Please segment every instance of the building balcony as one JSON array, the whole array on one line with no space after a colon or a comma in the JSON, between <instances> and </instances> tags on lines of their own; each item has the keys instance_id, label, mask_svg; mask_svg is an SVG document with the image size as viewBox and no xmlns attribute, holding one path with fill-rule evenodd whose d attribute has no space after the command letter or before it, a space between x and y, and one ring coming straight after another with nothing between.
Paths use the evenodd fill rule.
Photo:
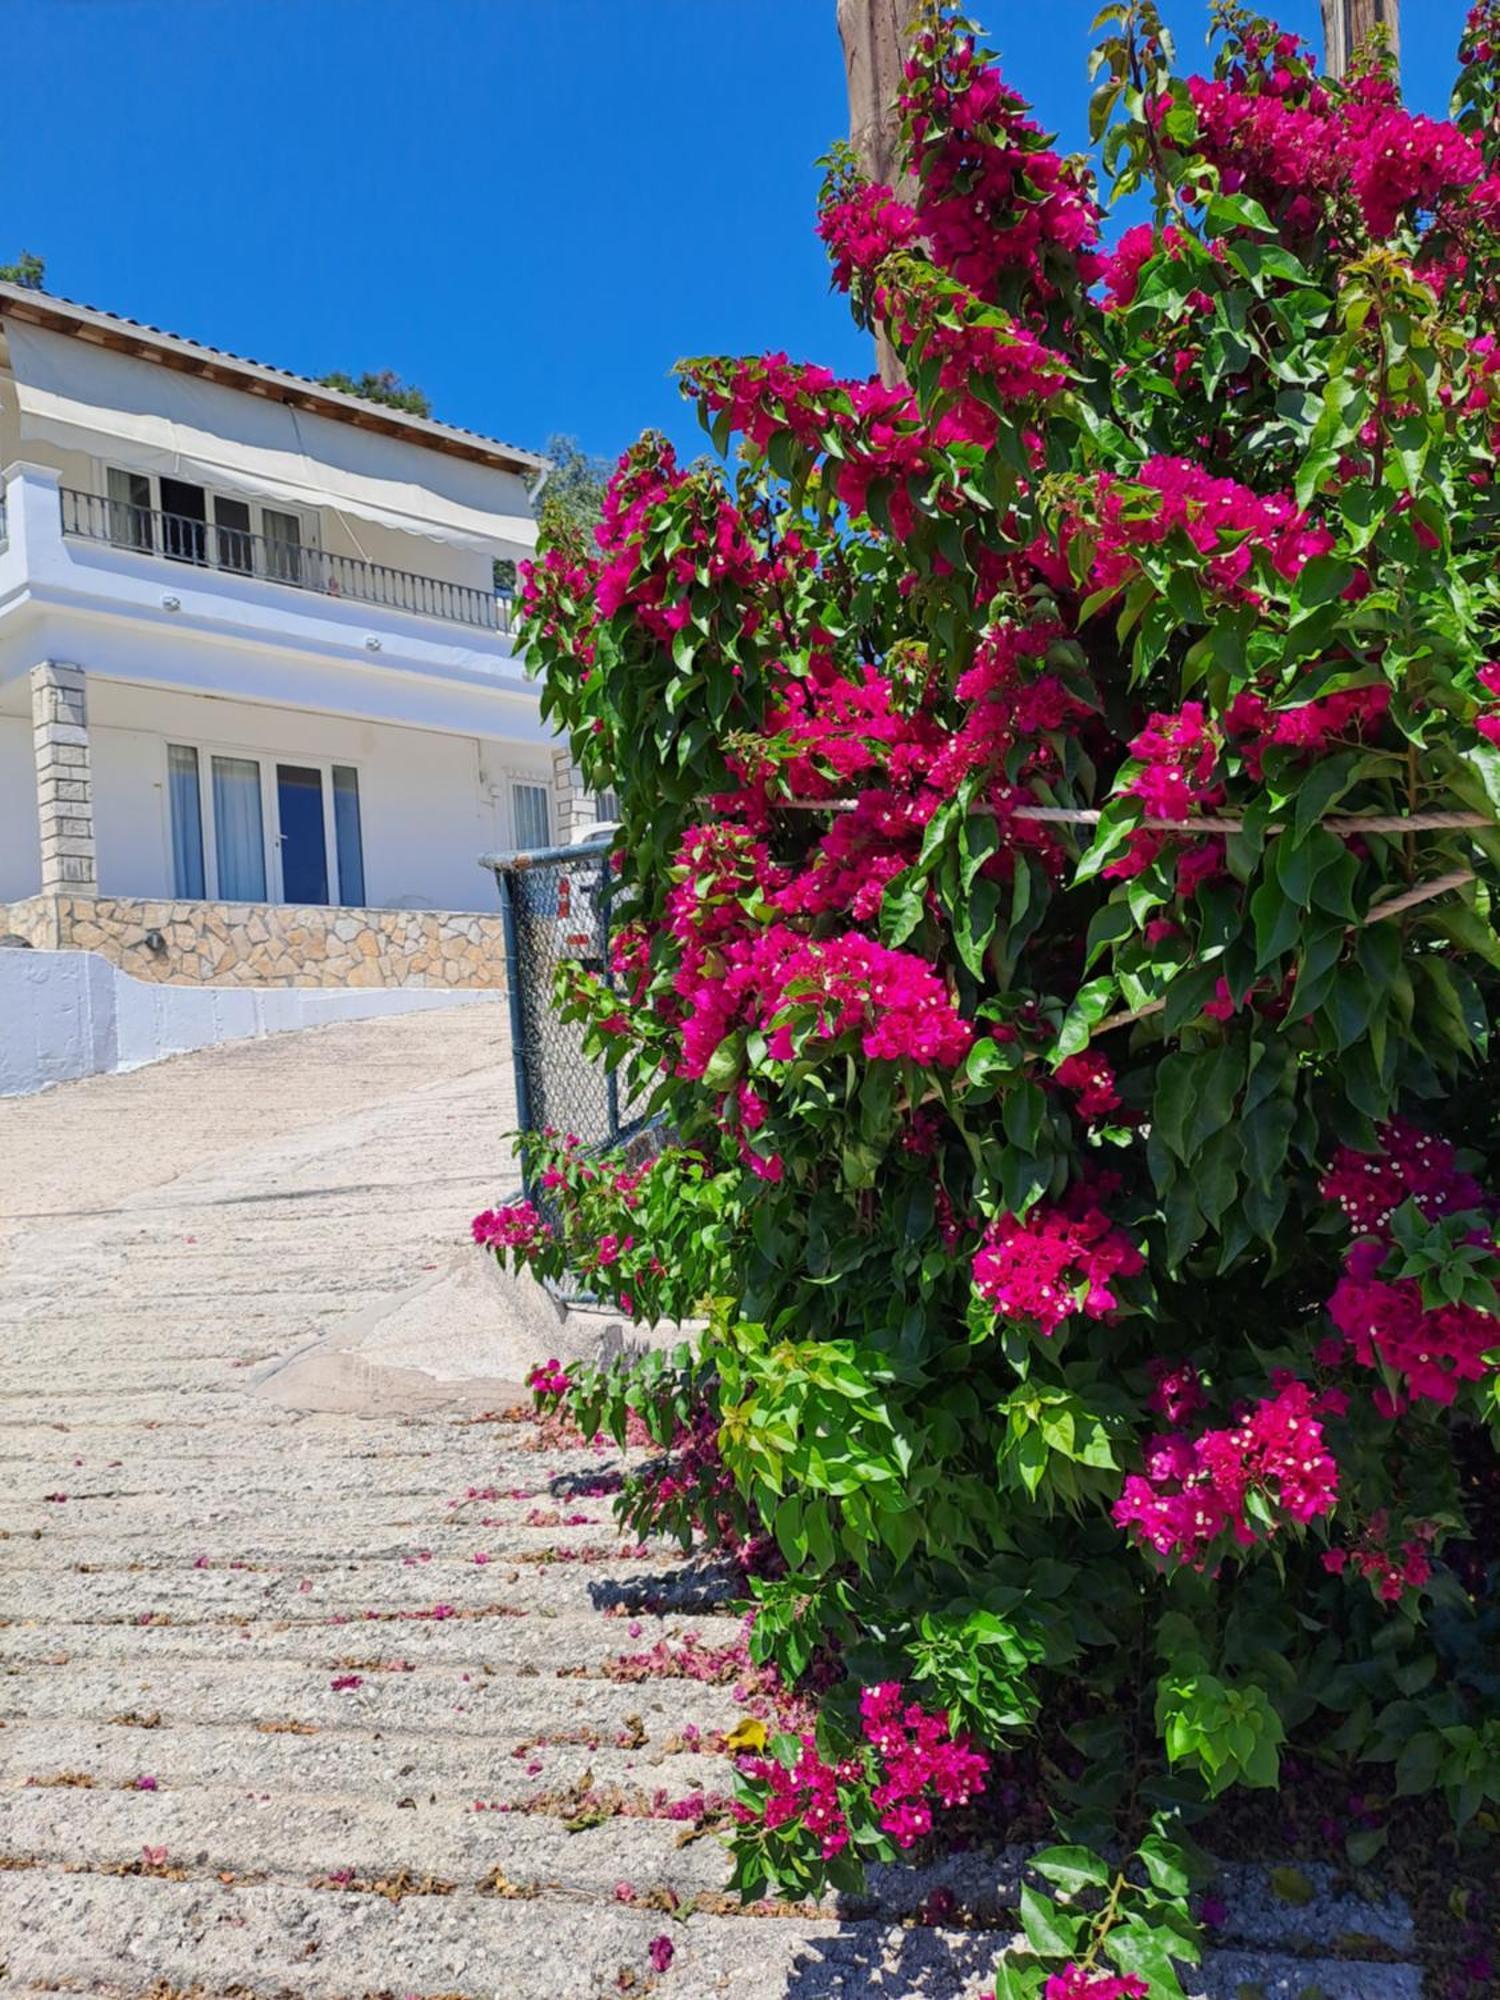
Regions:
<instances>
[{"instance_id":1,"label":"building balcony","mask_svg":"<svg viewBox=\"0 0 1500 2000\"><path fill-rule=\"evenodd\" d=\"M511 601L507 596L313 548L296 540L273 538L191 516L172 514L64 487L59 489L63 536L180 564L500 633L511 631ZM0 535L5 516L0 505Z\"/></svg>"},{"instance_id":2,"label":"building balcony","mask_svg":"<svg viewBox=\"0 0 1500 2000\"><path fill-rule=\"evenodd\" d=\"M532 734L537 728L537 689L518 656L508 601L481 587L311 547L311 535L280 537L263 524L279 510L259 509L250 529L65 488L55 469L17 461L2 476L5 534L0 540L0 687L45 659L78 662L97 679L155 685L487 737Z\"/></svg>"}]
</instances>

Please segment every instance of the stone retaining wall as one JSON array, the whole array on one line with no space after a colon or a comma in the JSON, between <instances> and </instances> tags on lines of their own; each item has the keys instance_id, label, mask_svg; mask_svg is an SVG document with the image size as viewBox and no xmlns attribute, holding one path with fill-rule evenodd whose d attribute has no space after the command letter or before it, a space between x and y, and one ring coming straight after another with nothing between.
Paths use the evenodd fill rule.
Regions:
<instances>
[{"instance_id":1,"label":"stone retaining wall","mask_svg":"<svg viewBox=\"0 0 1500 2000\"><path fill-rule=\"evenodd\" d=\"M464 912L278 906L60 895L34 897L0 906L0 932L21 934L36 948L94 950L138 979L177 984L378 988L408 986L454 989L501 989L505 983L501 918ZM147 931L160 932L163 949L154 951L144 942Z\"/></svg>"}]
</instances>

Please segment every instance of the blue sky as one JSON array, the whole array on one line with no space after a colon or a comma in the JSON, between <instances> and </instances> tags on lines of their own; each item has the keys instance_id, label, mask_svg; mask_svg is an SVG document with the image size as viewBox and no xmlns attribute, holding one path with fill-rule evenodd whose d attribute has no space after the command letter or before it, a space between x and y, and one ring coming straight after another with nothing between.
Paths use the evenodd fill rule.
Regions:
<instances>
[{"instance_id":1,"label":"blue sky","mask_svg":"<svg viewBox=\"0 0 1500 2000\"><path fill-rule=\"evenodd\" d=\"M0 262L24 247L46 256L51 289L306 373L392 367L427 389L438 415L529 446L560 430L609 455L651 423L694 450L697 430L668 373L681 355L780 348L853 373L868 367L867 347L827 288L826 265L811 230L819 154L847 123L833 0L11 0L5 11L8 74L28 81L26 143L9 146L0 204ZM1084 144L1089 0L973 0L1011 76L1070 147ZM1405 0L1407 99L1434 114L1444 109L1466 0ZM1165 0L1183 55L1202 47L1208 0ZM1284 25L1317 35L1318 0L1283 0Z\"/></svg>"}]
</instances>

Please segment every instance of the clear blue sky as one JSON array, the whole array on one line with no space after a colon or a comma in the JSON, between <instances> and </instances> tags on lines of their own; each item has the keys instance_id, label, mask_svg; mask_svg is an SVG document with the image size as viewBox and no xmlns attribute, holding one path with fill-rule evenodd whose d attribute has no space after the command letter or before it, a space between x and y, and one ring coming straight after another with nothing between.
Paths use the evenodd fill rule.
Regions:
<instances>
[{"instance_id":1,"label":"clear blue sky","mask_svg":"<svg viewBox=\"0 0 1500 2000\"><path fill-rule=\"evenodd\" d=\"M427 389L438 415L528 446L559 430L611 455L651 423L695 449L697 431L668 376L679 356L780 348L852 373L868 368L868 350L827 288L826 264L812 231L817 156L847 122L833 0L11 0L5 9L6 67L31 108L12 134L0 196L0 262L24 247L46 256L51 289L301 372L392 367ZM972 0L1014 80L1070 148L1084 144L1086 32L1099 0ZM1430 113L1444 109L1466 0L1405 0L1407 98ZM1201 50L1209 0L1165 0L1183 55ZM1315 36L1318 0L1282 0L1284 25Z\"/></svg>"}]
</instances>

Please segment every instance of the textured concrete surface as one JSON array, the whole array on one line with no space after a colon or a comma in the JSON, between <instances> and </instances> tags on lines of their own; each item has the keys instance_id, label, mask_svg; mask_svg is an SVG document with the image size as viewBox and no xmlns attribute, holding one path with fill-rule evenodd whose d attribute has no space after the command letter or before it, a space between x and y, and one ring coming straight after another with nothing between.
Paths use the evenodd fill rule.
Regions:
<instances>
[{"instance_id":1,"label":"textured concrete surface","mask_svg":"<svg viewBox=\"0 0 1500 2000\"><path fill-rule=\"evenodd\" d=\"M667 1640L725 1644L737 1631L710 1578L686 1570L671 1549L622 1549L609 1518L608 1453L536 1451L533 1426L495 1419L534 1353L587 1351L621 1332L599 1316L562 1326L549 1300L495 1284L462 1248L467 1216L508 1185L509 1069L489 1010L469 1009L250 1042L0 1105L0 1327L0 1993L304 2000L594 2000L623 1991L675 2000L977 2000L1006 1941L1023 1856L967 1854L925 1874L892 1873L862 1913L746 1914L723 1897L723 1850L688 1819L730 1788L725 1759L695 1744L738 1719L734 1686L622 1673L619 1657ZM1410 1919L1319 1876L1294 1907L1249 1868L1227 1881L1224 1947L1188 1985L1213 2000L1258 1990L1269 2000L1418 2000ZM947 1931L911 1923L919 1899L940 1881L953 1889L975 1926ZM652 1972L651 1940L674 1944L671 1968Z\"/></svg>"},{"instance_id":2,"label":"textured concrete surface","mask_svg":"<svg viewBox=\"0 0 1500 2000\"><path fill-rule=\"evenodd\" d=\"M499 997L470 991L448 992L433 987L337 988L318 986L238 987L150 983L132 978L95 951L0 950L0 1096L28 1094L57 1083L140 1066L207 1047L280 1032L461 1005L500 1006Z\"/></svg>"}]
</instances>

